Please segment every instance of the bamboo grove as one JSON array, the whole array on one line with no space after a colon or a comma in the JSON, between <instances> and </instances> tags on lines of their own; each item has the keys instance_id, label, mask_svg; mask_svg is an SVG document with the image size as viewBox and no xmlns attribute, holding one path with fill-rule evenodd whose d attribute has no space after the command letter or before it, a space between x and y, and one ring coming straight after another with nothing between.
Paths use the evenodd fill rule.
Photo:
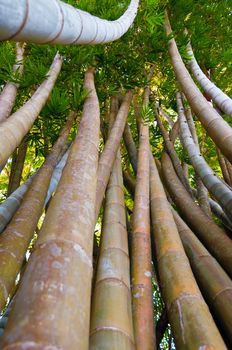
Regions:
<instances>
[{"instance_id":1,"label":"bamboo grove","mask_svg":"<svg viewBox=\"0 0 232 350\"><path fill-rule=\"evenodd\" d=\"M0 21L0 38L7 41L0 44L0 190L0 349L5 350L87 350L230 349L232 345L232 107L230 76L232 65L228 24L232 11L227 1L153 1L95 2L78 1L78 11L76 1L50 2L40 0L25 10L23 1L17 0L21 16L0 0L0 10L14 19ZM212 40L212 29L219 18L224 20L225 26L219 25ZM204 31L204 11L207 15L209 34ZM38 27L34 18L38 10Z\"/></svg>"}]
</instances>

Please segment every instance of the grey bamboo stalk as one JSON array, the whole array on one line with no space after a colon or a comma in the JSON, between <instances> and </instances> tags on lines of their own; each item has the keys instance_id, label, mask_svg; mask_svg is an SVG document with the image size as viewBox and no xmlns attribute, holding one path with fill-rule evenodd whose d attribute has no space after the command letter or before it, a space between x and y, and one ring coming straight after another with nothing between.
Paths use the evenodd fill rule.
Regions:
<instances>
[{"instance_id":1,"label":"grey bamboo stalk","mask_svg":"<svg viewBox=\"0 0 232 350\"><path fill-rule=\"evenodd\" d=\"M42 44L42 43L57 44L93 44L104 43L119 39L129 28L133 22L137 12L139 0L131 0L129 7L121 17L114 21L109 21L93 16L86 12L78 9L64 2L54 0L50 1L40 0L35 1L31 0L16 0L13 7L11 0L0 0L0 40L9 40L30 42Z\"/></svg>"},{"instance_id":2,"label":"grey bamboo stalk","mask_svg":"<svg viewBox=\"0 0 232 350\"><path fill-rule=\"evenodd\" d=\"M132 228L131 256L132 272L132 295L133 315L136 349L141 350L145 349L149 350L153 350L155 346L154 321L152 294L151 252L150 229L149 187L149 157L150 153L149 142L149 132L148 125L141 123L140 127L140 131L138 157L138 168L134 202Z\"/></svg>"},{"instance_id":3,"label":"grey bamboo stalk","mask_svg":"<svg viewBox=\"0 0 232 350\"><path fill-rule=\"evenodd\" d=\"M0 95L0 123L6 120L9 116L11 112L14 105L19 85L17 83L11 82L7 82L2 91ZM13 67L13 72L16 73L17 71L18 76L21 77L23 73L24 68L23 64L25 43L16 43L16 63Z\"/></svg>"},{"instance_id":4,"label":"grey bamboo stalk","mask_svg":"<svg viewBox=\"0 0 232 350\"><path fill-rule=\"evenodd\" d=\"M150 159L150 166L151 205L152 227L152 232L154 236L159 272L161 283L161 291L167 310L169 320L175 340L176 345L178 349L200 349L203 348L227 349L214 322L207 306L203 299L193 275L188 260L186 256L170 209L154 160Z\"/></svg>"},{"instance_id":5,"label":"grey bamboo stalk","mask_svg":"<svg viewBox=\"0 0 232 350\"><path fill-rule=\"evenodd\" d=\"M11 349L23 350L29 343L31 347L46 349L87 350L89 346L89 325L91 292L93 235L95 222L96 177L98 161L98 150L100 126L100 112L98 100L94 84L93 69L86 71L84 87L89 93L84 104L82 118L79 125L78 134L72 146L62 177L55 195L50 204L35 248L30 258L17 294L2 341L2 350Z\"/></svg>"},{"instance_id":6,"label":"grey bamboo stalk","mask_svg":"<svg viewBox=\"0 0 232 350\"><path fill-rule=\"evenodd\" d=\"M232 218L232 192L216 175L206 162L202 156L199 152L199 147L196 146L194 142L187 123L180 93L177 93L177 102L181 133L184 146L187 151L190 158L192 164L197 173L206 187L215 198L222 206L229 217Z\"/></svg>"},{"instance_id":7,"label":"grey bamboo stalk","mask_svg":"<svg viewBox=\"0 0 232 350\"><path fill-rule=\"evenodd\" d=\"M130 91L126 93L126 94L120 107L115 121L105 145L104 149L100 157L99 162L97 176L97 185L96 208L96 219L97 219L105 192L113 166L116 155L120 145L120 141L122 137L130 107L130 103L132 98L132 92Z\"/></svg>"},{"instance_id":8,"label":"grey bamboo stalk","mask_svg":"<svg viewBox=\"0 0 232 350\"><path fill-rule=\"evenodd\" d=\"M223 112L232 118L232 99L214 84L204 73L201 69L194 55L190 41L189 41L187 45L187 52L188 54L191 58L188 63L192 73L204 91Z\"/></svg>"},{"instance_id":9,"label":"grey bamboo stalk","mask_svg":"<svg viewBox=\"0 0 232 350\"><path fill-rule=\"evenodd\" d=\"M105 207L104 211L103 228L101 239L100 253L98 262L96 280L93 295L90 332L90 349L95 350L130 350L135 349L131 305L130 272L128 249L128 237L126 227L126 222L124 198L120 152L118 151L106 193Z\"/></svg>"},{"instance_id":10,"label":"grey bamboo stalk","mask_svg":"<svg viewBox=\"0 0 232 350\"><path fill-rule=\"evenodd\" d=\"M67 122L62 130L60 135L53 147L52 150L42 166L33 179L33 183L32 183L23 199L22 203L9 224L0 236L0 311L4 307L8 297L12 295L14 288L16 278L22 266L28 246L32 238L43 209L48 188L52 174L60 155L62 152L72 124L75 116L75 113L70 113Z\"/></svg>"},{"instance_id":11,"label":"grey bamboo stalk","mask_svg":"<svg viewBox=\"0 0 232 350\"><path fill-rule=\"evenodd\" d=\"M19 207L22 201L24 196L32 182L33 178L36 175L34 174L29 178L17 189L0 205L0 234L6 226L10 221L13 216ZM53 193L56 189L62 174L63 169L65 165L68 155L68 150L59 162L54 170L48 190L47 195L44 206L46 206L50 199Z\"/></svg>"},{"instance_id":12,"label":"grey bamboo stalk","mask_svg":"<svg viewBox=\"0 0 232 350\"><path fill-rule=\"evenodd\" d=\"M43 82L30 99L17 111L10 116L5 122L0 125L0 137L1 141L0 146L0 167L3 166L9 157L15 149L21 142L23 138L30 129L41 110L45 104L48 98L55 83L61 68L62 62L61 56L57 53L54 59L50 69L47 75L47 79Z\"/></svg>"},{"instance_id":13,"label":"grey bamboo stalk","mask_svg":"<svg viewBox=\"0 0 232 350\"><path fill-rule=\"evenodd\" d=\"M198 174L196 172L195 177L195 178L197 189L197 196L198 202L200 206L207 216L211 217L211 213L209 201L208 192L206 188L200 178ZM191 110L192 109L188 106L189 107L185 107L185 114L189 129L198 151L200 154L200 149L198 141L198 139L194 122ZM184 95L183 94L182 97L184 101L185 99Z\"/></svg>"},{"instance_id":14,"label":"grey bamboo stalk","mask_svg":"<svg viewBox=\"0 0 232 350\"><path fill-rule=\"evenodd\" d=\"M172 37L169 41L169 51L176 77L180 85L182 90L187 98L192 109L204 127L217 146L221 149L222 153L232 162L232 130L230 126L226 123L216 111L207 101L201 93L192 79L189 73L184 64L180 55L174 38ZM166 11L165 23L165 27L167 35L171 35L172 31L168 17L167 13Z\"/></svg>"},{"instance_id":15,"label":"grey bamboo stalk","mask_svg":"<svg viewBox=\"0 0 232 350\"><path fill-rule=\"evenodd\" d=\"M33 175L29 178L4 201L0 206L0 233L1 233L10 221L14 214L16 212L20 205L22 201L24 196L32 182L34 175Z\"/></svg>"},{"instance_id":16,"label":"grey bamboo stalk","mask_svg":"<svg viewBox=\"0 0 232 350\"><path fill-rule=\"evenodd\" d=\"M175 211L172 210L173 215L184 247L199 286L210 308L219 320L231 342L232 336L232 281L219 264L211 255L201 243L190 229Z\"/></svg>"},{"instance_id":17,"label":"grey bamboo stalk","mask_svg":"<svg viewBox=\"0 0 232 350\"><path fill-rule=\"evenodd\" d=\"M69 150L67 150L59 162L56 166L53 172L52 176L45 201L45 206L47 205L51 198L53 193L56 191L57 187L62 175L63 170L66 164L69 153Z\"/></svg>"}]
</instances>

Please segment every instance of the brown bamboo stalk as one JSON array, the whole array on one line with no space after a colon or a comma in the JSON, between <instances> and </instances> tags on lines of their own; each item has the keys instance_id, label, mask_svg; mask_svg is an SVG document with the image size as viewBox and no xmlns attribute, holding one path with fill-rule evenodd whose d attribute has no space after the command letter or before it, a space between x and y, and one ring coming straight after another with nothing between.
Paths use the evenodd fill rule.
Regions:
<instances>
[{"instance_id":1,"label":"brown bamboo stalk","mask_svg":"<svg viewBox=\"0 0 232 350\"><path fill-rule=\"evenodd\" d=\"M90 332L90 349L97 350L106 350L110 349L115 350L130 350L134 349L134 342L132 316L131 308L130 273L128 250L128 240L126 226L126 221L123 188L120 151L118 151L106 193L106 200L104 212L103 227L101 238L101 245L95 285L93 295Z\"/></svg>"},{"instance_id":2,"label":"brown bamboo stalk","mask_svg":"<svg viewBox=\"0 0 232 350\"><path fill-rule=\"evenodd\" d=\"M8 188L7 195L8 196L16 190L20 185L24 164L24 163L26 156L28 143L27 138L27 136L25 136L22 142L18 148L17 153L15 150L16 154L16 159L15 163L12 163L10 176Z\"/></svg>"},{"instance_id":3,"label":"brown bamboo stalk","mask_svg":"<svg viewBox=\"0 0 232 350\"><path fill-rule=\"evenodd\" d=\"M232 340L232 282L231 280L219 264L205 248L185 223L176 212L172 210L173 214L180 236L193 271L203 295L216 318L222 326L230 340Z\"/></svg>"},{"instance_id":4,"label":"brown bamboo stalk","mask_svg":"<svg viewBox=\"0 0 232 350\"><path fill-rule=\"evenodd\" d=\"M7 82L2 91L0 95L0 123L4 122L10 115L11 112L15 102L16 97L19 84L12 82ZM22 77L24 69L23 61L24 59L24 55L25 43L16 43L16 64L14 64L13 68L13 72L18 73L19 77Z\"/></svg>"},{"instance_id":5,"label":"brown bamboo stalk","mask_svg":"<svg viewBox=\"0 0 232 350\"><path fill-rule=\"evenodd\" d=\"M97 184L96 207L96 219L97 219L105 192L109 179L113 166L116 155L120 145L120 141L125 127L126 121L128 115L130 104L132 97L132 93L130 90L125 96L123 101L119 109L116 119L112 128L109 136L99 160L98 170L97 175Z\"/></svg>"},{"instance_id":6,"label":"brown bamboo stalk","mask_svg":"<svg viewBox=\"0 0 232 350\"><path fill-rule=\"evenodd\" d=\"M143 123L140 127L140 140L138 156L138 168L133 214L132 250L132 291L133 313L136 349L140 350L145 349L153 350L155 346L154 324L153 305L152 301L151 262L150 222L149 199L149 156L150 152L149 145L149 135L148 126Z\"/></svg>"},{"instance_id":7,"label":"brown bamboo stalk","mask_svg":"<svg viewBox=\"0 0 232 350\"><path fill-rule=\"evenodd\" d=\"M133 196L134 196L135 191L136 181L135 179L129 171L130 170L124 170L123 173L123 178L124 184L129 193Z\"/></svg>"},{"instance_id":8,"label":"brown bamboo stalk","mask_svg":"<svg viewBox=\"0 0 232 350\"><path fill-rule=\"evenodd\" d=\"M200 240L224 268L231 277L232 275L232 242L222 229L218 226L207 216L204 213L195 202L193 202L187 191L185 189L178 178L175 172L168 154L163 154L162 159L162 168L165 184L173 200L176 204L187 223L188 223Z\"/></svg>"},{"instance_id":9,"label":"brown bamboo stalk","mask_svg":"<svg viewBox=\"0 0 232 350\"><path fill-rule=\"evenodd\" d=\"M32 238L42 211L48 188L53 171L61 153L70 130L75 114L71 113L66 124L46 161L35 176L31 185L24 198L20 207L13 217L11 221L3 232L0 237L0 311L4 307L8 297L14 288L16 278L21 268L29 243Z\"/></svg>"},{"instance_id":10,"label":"brown bamboo stalk","mask_svg":"<svg viewBox=\"0 0 232 350\"><path fill-rule=\"evenodd\" d=\"M174 38L172 37L169 41L169 52L172 62L176 77L192 109L217 146L221 149L222 153L228 158L228 160L232 161L232 130L230 126L226 123L216 111L207 101L195 84L184 64L180 55ZM167 35L171 35L172 31L168 16L166 11L165 20L165 28Z\"/></svg>"},{"instance_id":11,"label":"brown bamboo stalk","mask_svg":"<svg viewBox=\"0 0 232 350\"><path fill-rule=\"evenodd\" d=\"M62 63L62 58L58 53L54 59L46 78L30 99L18 110L14 113L4 122L0 124L0 137L1 141L0 146L0 168L2 168L9 157L15 149L21 142L23 138L27 133L30 129L39 113L46 102L54 85L60 71Z\"/></svg>"},{"instance_id":12,"label":"brown bamboo stalk","mask_svg":"<svg viewBox=\"0 0 232 350\"><path fill-rule=\"evenodd\" d=\"M161 182L154 161L150 161L150 168L151 204L152 226L152 232L154 236L159 273L161 283L160 283L162 295L167 309L168 317L170 322L176 345L178 349L201 349L205 348L214 349L227 349L216 327L208 308L203 299L196 283L183 247Z\"/></svg>"},{"instance_id":13,"label":"brown bamboo stalk","mask_svg":"<svg viewBox=\"0 0 232 350\"><path fill-rule=\"evenodd\" d=\"M100 117L99 105L94 83L93 69L89 69L86 73L84 87L89 93L84 104L83 113L76 139L73 144L56 193L50 204L34 251L31 256L16 298L3 339L2 349L13 349L22 350L29 345L38 349L44 349L87 350L89 341L89 326L92 266L93 230L94 232L95 218L96 178L98 159L98 149L100 126Z\"/></svg>"}]
</instances>

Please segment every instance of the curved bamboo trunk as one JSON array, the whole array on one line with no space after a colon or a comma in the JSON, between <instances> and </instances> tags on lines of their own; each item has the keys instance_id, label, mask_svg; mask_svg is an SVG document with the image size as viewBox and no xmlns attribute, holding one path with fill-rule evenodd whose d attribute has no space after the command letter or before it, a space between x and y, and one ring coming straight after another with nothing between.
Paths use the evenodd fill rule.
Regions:
<instances>
[{"instance_id":1,"label":"curved bamboo trunk","mask_svg":"<svg viewBox=\"0 0 232 350\"><path fill-rule=\"evenodd\" d=\"M136 180L132 175L129 170L124 170L123 173L123 177L124 185L130 194L131 194L132 198L134 197L136 182Z\"/></svg>"},{"instance_id":2,"label":"curved bamboo trunk","mask_svg":"<svg viewBox=\"0 0 232 350\"><path fill-rule=\"evenodd\" d=\"M187 222L193 230L200 240L218 261L231 277L232 275L232 242L231 240L220 227L219 227L207 216L203 212L196 203L195 204L179 180L175 172L168 154L163 154L162 159L162 169L164 178L168 191Z\"/></svg>"},{"instance_id":3,"label":"curved bamboo trunk","mask_svg":"<svg viewBox=\"0 0 232 350\"><path fill-rule=\"evenodd\" d=\"M232 99L220 89L209 79L208 78L201 69L194 55L190 42L187 45L187 51L188 55L192 58L189 61L189 66L195 78L198 82L204 91L223 112L229 116L232 117Z\"/></svg>"},{"instance_id":4,"label":"curved bamboo trunk","mask_svg":"<svg viewBox=\"0 0 232 350\"><path fill-rule=\"evenodd\" d=\"M47 75L47 79L43 82L30 99L18 110L9 117L5 122L0 125L0 137L1 141L0 146L0 167L3 166L9 157L15 149L21 142L23 138L27 133L30 129L41 110L45 104L48 98L57 78L61 68L62 63L62 59L60 55L56 54L50 69Z\"/></svg>"},{"instance_id":5,"label":"curved bamboo trunk","mask_svg":"<svg viewBox=\"0 0 232 350\"><path fill-rule=\"evenodd\" d=\"M180 124L181 133L184 146L187 151L190 158L192 164L197 173L206 187L224 209L230 219L232 219L232 192L227 185L222 182L216 175L206 162L205 160L199 152L199 147L196 146L188 126L185 115L180 93L177 93L177 100L178 112Z\"/></svg>"},{"instance_id":6,"label":"curved bamboo trunk","mask_svg":"<svg viewBox=\"0 0 232 350\"><path fill-rule=\"evenodd\" d=\"M98 166L97 179L97 184L96 207L96 219L97 219L105 192L109 179L113 166L116 155L120 145L120 141L122 137L130 107L130 103L132 98L132 93L130 90L125 96L121 105L118 112L117 116L106 143L103 151L100 157Z\"/></svg>"},{"instance_id":7,"label":"curved bamboo trunk","mask_svg":"<svg viewBox=\"0 0 232 350\"><path fill-rule=\"evenodd\" d=\"M35 175L34 174L29 178L3 202L0 206L0 233L1 233L10 221L13 216L19 207L23 199L25 194L28 190L32 182Z\"/></svg>"},{"instance_id":8,"label":"curved bamboo trunk","mask_svg":"<svg viewBox=\"0 0 232 350\"><path fill-rule=\"evenodd\" d=\"M93 295L90 332L90 349L97 350L130 350L135 349L134 342L131 306L130 271L128 251L128 240L126 226L126 221L123 188L120 151L118 151L106 193L106 199L104 212L103 227L101 238L101 245L98 263L96 279Z\"/></svg>"},{"instance_id":9,"label":"curved bamboo trunk","mask_svg":"<svg viewBox=\"0 0 232 350\"><path fill-rule=\"evenodd\" d=\"M205 248L185 223L176 212L172 210L173 215L182 241L193 271L203 295L212 311L228 336L228 338L232 343L232 281L215 259L211 255Z\"/></svg>"},{"instance_id":10,"label":"curved bamboo trunk","mask_svg":"<svg viewBox=\"0 0 232 350\"><path fill-rule=\"evenodd\" d=\"M189 350L209 348L210 349L227 349L215 325L207 306L204 301L199 290L193 275L187 258L184 251L165 193L153 159L150 163L151 208L152 224L152 232L154 236L162 294L166 305L169 321L170 322L176 345L178 349Z\"/></svg>"},{"instance_id":11,"label":"curved bamboo trunk","mask_svg":"<svg viewBox=\"0 0 232 350\"><path fill-rule=\"evenodd\" d=\"M29 189L24 197L21 205L12 219L10 223L0 237L0 311L4 307L8 297L14 288L14 286L17 275L20 271L29 244L32 238L43 209L49 183L58 158L61 152L70 130L75 114L71 113L69 118L50 154L40 170L37 172Z\"/></svg>"},{"instance_id":12,"label":"curved bamboo trunk","mask_svg":"<svg viewBox=\"0 0 232 350\"><path fill-rule=\"evenodd\" d=\"M17 0L12 7L11 0L0 0L0 40L9 40L30 42L42 44L46 43L53 44L91 44L104 43L119 39L129 28L133 22L137 12L139 0L132 0L128 8L122 16L117 20L113 21L109 21L93 16L86 12L69 5L61 1L29 0Z\"/></svg>"},{"instance_id":13,"label":"curved bamboo trunk","mask_svg":"<svg viewBox=\"0 0 232 350\"><path fill-rule=\"evenodd\" d=\"M189 73L184 64L180 55L174 38L169 40L169 51L176 76L179 83L192 109L208 133L215 143L221 150L224 155L232 162L232 130L230 126L226 123L216 111L207 101L201 93L193 81ZM172 31L167 14L166 12L165 28L167 35L171 35Z\"/></svg>"},{"instance_id":14,"label":"curved bamboo trunk","mask_svg":"<svg viewBox=\"0 0 232 350\"><path fill-rule=\"evenodd\" d=\"M84 104L83 113L79 128L77 137L72 146L62 177L55 195L50 204L34 251L31 256L18 291L16 300L9 319L2 343L2 350L7 349L23 350L29 344L31 348L44 349L87 350L89 341L89 324L92 270L92 254L95 217L96 178L98 159L98 149L100 126L100 113L98 100L95 89L93 72L91 68L86 72L84 87L89 93Z\"/></svg>"},{"instance_id":15,"label":"curved bamboo trunk","mask_svg":"<svg viewBox=\"0 0 232 350\"><path fill-rule=\"evenodd\" d=\"M2 91L0 95L0 123L4 121L9 117L15 102L17 92L19 85L15 83L11 82L7 82ZM13 67L13 72L18 74L20 78L21 77L23 73L24 68L23 64L25 43L16 43L16 63Z\"/></svg>"},{"instance_id":16,"label":"curved bamboo trunk","mask_svg":"<svg viewBox=\"0 0 232 350\"><path fill-rule=\"evenodd\" d=\"M27 135L26 135L17 150L15 150L16 156L15 162L13 163L12 161L10 176L8 190L7 196L8 194L8 196L16 190L20 185L23 169L27 151L28 144Z\"/></svg>"},{"instance_id":17,"label":"curved bamboo trunk","mask_svg":"<svg viewBox=\"0 0 232 350\"><path fill-rule=\"evenodd\" d=\"M196 184L197 190L197 196L198 202L200 206L207 216L211 217L211 213L208 195L208 192L206 188L200 178L198 174L196 172L195 177ZM185 108L185 114L186 118L192 137L197 148L198 152L200 152L200 149L198 139L194 122L192 114L191 109L192 108L189 107ZM184 95L182 97L185 99Z\"/></svg>"},{"instance_id":18,"label":"curved bamboo trunk","mask_svg":"<svg viewBox=\"0 0 232 350\"><path fill-rule=\"evenodd\" d=\"M138 164L137 179L135 193L133 214L132 247L131 260L132 258L132 296L133 314L134 326L136 349L141 350L145 349L149 350L153 350L155 346L154 321L152 294L151 252L150 229L149 191L149 156L150 152L149 145L149 133L148 126L144 124L140 124L140 138L138 156Z\"/></svg>"}]
</instances>

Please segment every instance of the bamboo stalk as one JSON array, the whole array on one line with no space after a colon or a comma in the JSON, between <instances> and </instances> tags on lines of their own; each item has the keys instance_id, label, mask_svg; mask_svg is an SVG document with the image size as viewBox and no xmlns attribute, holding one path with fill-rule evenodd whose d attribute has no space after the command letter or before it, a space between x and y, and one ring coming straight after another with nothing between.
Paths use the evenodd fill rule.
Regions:
<instances>
[{"instance_id":1,"label":"bamboo stalk","mask_svg":"<svg viewBox=\"0 0 232 350\"><path fill-rule=\"evenodd\" d=\"M228 160L232 161L232 132L231 128L221 117L216 111L207 101L201 93L193 81L189 73L184 64L180 55L174 38L169 39L169 52L172 62L173 67L178 81L192 109L217 146L221 149L222 153L228 158ZM172 32L171 26L166 11L165 20L165 28L167 35L170 35Z\"/></svg>"},{"instance_id":2,"label":"bamboo stalk","mask_svg":"<svg viewBox=\"0 0 232 350\"><path fill-rule=\"evenodd\" d=\"M15 102L19 85L13 82L7 82L2 91L0 95L0 123L4 122L10 115L11 112ZM24 69L23 61L24 59L24 54L25 44L23 43L16 43L16 62L13 67L13 72L15 73L17 72L20 78L22 77Z\"/></svg>"},{"instance_id":3,"label":"bamboo stalk","mask_svg":"<svg viewBox=\"0 0 232 350\"><path fill-rule=\"evenodd\" d=\"M118 151L106 193L106 198L103 223L100 252L97 270L96 280L93 297L90 332L90 349L97 350L106 350L110 349L115 350L124 350L135 349L134 342L131 306L130 276L129 275L130 269L128 251L128 243L123 188L120 151Z\"/></svg>"},{"instance_id":4,"label":"bamboo stalk","mask_svg":"<svg viewBox=\"0 0 232 350\"><path fill-rule=\"evenodd\" d=\"M162 159L162 168L165 184L173 200L176 204L187 223L188 223L200 240L227 272L232 277L232 243L230 239L221 228L216 225L209 217L204 214L197 204L193 202L191 198L179 180L175 172L168 154L163 154Z\"/></svg>"},{"instance_id":5,"label":"bamboo stalk","mask_svg":"<svg viewBox=\"0 0 232 350\"><path fill-rule=\"evenodd\" d=\"M103 151L100 157L99 161L97 177L97 184L96 207L96 219L97 219L101 206L104 195L109 179L111 173L116 155L119 148L121 138L125 127L126 121L128 115L130 104L132 97L132 91L128 91L119 109L117 116L106 143Z\"/></svg>"},{"instance_id":6,"label":"bamboo stalk","mask_svg":"<svg viewBox=\"0 0 232 350\"><path fill-rule=\"evenodd\" d=\"M206 348L213 349L227 349L216 327L208 308L203 299L193 276L188 260L186 256L164 191L154 161L150 161L150 168L151 204L152 226L152 232L154 236L162 294L167 310L169 319L177 348L187 350Z\"/></svg>"},{"instance_id":7,"label":"bamboo stalk","mask_svg":"<svg viewBox=\"0 0 232 350\"><path fill-rule=\"evenodd\" d=\"M4 307L8 297L13 290L16 278L21 268L29 243L32 238L43 209L46 196L51 177L59 156L69 133L75 114L71 113L60 135L47 159L41 168L36 174L32 181L32 183L24 198L20 207L5 230L0 237L0 311Z\"/></svg>"},{"instance_id":8,"label":"bamboo stalk","mask_svg":"<svg viewBox=\"0 0 232 350\"><path fill-rule=\"evenodd\" d=\"M51 66L46 79L40 86L29 100L18 110L14 113L4 122L0 124L0 137L1 141L0 146L0 168L2 168L9 157L15 149L21 142L23 138L27 133L30 129L46 102L55 83L61 68L62 62L62 57L57 53Z\"/></svg>"},{"instance_id":9,"label":"bamboo stalk","mask_svg":"<svg viewBox=\"0 0 232 350\"><path fill-rule=\"evenodd\" d=\"M96 174L97 170L99 134L100 130L99 105L94 84L93 69L86 71L84 87L89 93L84 104L83 113L76 138L71 148L65 169L55 195L50 204L34 251L31 256L20 286L15 303L10 316L3 340L2 349L24 349L28 345L42 349L51 348L73 350L79 349L87 350L89 341L89 323L91 288L93 235L95 219Z\"/></svg>"},{"instance_id":10,"label":"bamboo stalk","mask_svg":"<svg viewBox=\"0 0 232 350\"><path fill-rule=\"evenodd\" d=\"M140 124L140 139L138 155L138 165L133 214L132 250L131 258L132 260L132 291L133 313L136 348L139 350L146 349L153 350L155 346L154 321L152 296L151 267L151 252L150 229L149 193L149 156L150 152L149 145L149 133L148 126L144 124Z\"/></svg>"},{"instance_id":11,"label":"bamboo stalk","mask_svg":"<svg viewBox=\"0 0 232 350\"><path fill-rule=\"evenodd\" d=\"M185 223L176 212L172 210L173 215L184 247L193 271L203 295L216 318L219 324L221 324L232 344L232 281L219 264L205 248Z\"/></svg>"}]
</instances>

